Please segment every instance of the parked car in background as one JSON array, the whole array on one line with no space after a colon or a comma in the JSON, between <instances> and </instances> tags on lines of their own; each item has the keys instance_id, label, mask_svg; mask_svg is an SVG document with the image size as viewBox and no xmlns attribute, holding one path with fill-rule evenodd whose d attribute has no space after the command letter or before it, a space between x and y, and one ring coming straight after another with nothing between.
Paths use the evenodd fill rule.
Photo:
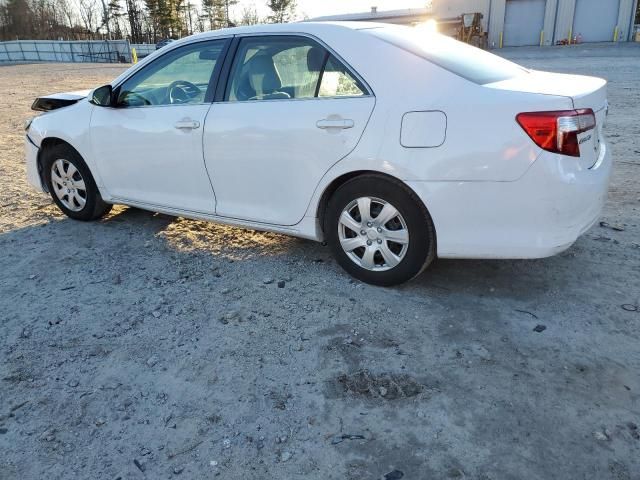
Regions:
<instances>
[{"instance_id":1,"label":"parked car in background","mask_svg":"<svg viewBox=\"0 0 640 480\"><path fill-rule=\"evenodd\" d=\"M174 40L170 38L166 38L159 41L156 45L156 50L160 49L165 46L175 41L176 40Z\"/></svg>"},{"instance_id":2,"label":"parked car in background","mask_svg":"<svg viewBox=\"0 0 640 480\"><path fill-rule=\"evenodd\" d=\"M395 285L417 276L436 258L540 258L563 252L597 220L606 197L612 158L602 133L607 110L606 81L597 78L533 71L444 36L405 27L367 23L302 23L234 28L203 33L177 41L130 68L110 84L93 90L37 98L33 108L48 111L27 125L27 178L36 188L49 192L60 209L71 218L94 221L107 213L113 204L124 204L185 217L327 241L341 266L358 279L377 285Z\"/></svg>"}]
</instances>

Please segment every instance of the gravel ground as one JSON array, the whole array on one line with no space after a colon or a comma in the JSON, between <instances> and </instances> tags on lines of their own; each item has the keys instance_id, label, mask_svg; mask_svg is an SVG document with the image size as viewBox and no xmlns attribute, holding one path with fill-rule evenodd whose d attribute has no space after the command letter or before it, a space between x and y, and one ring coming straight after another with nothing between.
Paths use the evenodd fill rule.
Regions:
<instances>
[{"instance_id":1,"label":"gravel ground","mask_svg":"<svg viewBox=\"0 0 640 480\"><path fill-rule=\"evenodd\" d=\"M309 241L209 224L119 207L104 221L88 224L65 219L44 195L29 190L25 182L22 122L30 116L29 106L35 95L98 85L117 75L121 67L86 65L25 65L0 68L0 143L0 479L160 479L164 478L291 479L640 479L640 191L640 88L640 48L623 47L576 48L504 50L505 55L531 67L608 77L611 109L606 131L614 150L615 169L603 220L624 230L596 226L561 256L537 261L437 261L423 276L401 288L381 289L355 282L340 270L325 247Z\"/></svg>"}]
</instances>

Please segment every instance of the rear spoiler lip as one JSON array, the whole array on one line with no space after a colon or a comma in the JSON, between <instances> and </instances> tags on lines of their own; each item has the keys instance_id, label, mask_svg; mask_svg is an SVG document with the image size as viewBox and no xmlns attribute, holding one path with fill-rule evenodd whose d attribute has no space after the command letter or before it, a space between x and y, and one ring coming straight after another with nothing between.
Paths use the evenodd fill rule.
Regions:
<instances>
[{"instance_id":1,"label":"rear spoiler lip","mask_svg":"<svg viewBox=\"0 0 640 480\"><path fill-rule=\"evenodd\" d=\"M37 111L45 112L69 106L74 104L87 97L90 91L85 91L67 92L38 97L33 103L30 109Z\"/></svg>"}]
</instances>

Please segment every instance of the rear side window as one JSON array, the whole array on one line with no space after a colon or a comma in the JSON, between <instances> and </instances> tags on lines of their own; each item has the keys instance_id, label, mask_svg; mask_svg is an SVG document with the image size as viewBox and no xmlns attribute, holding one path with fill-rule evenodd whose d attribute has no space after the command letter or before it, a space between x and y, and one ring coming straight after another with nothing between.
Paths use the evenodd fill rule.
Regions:
<instances>
[{"instance_id":1,"label":"rear side window","mask_svg":"<svg viewBox=\"0 0 640 480\"><path fill-rule=\"evenodd\" d=\"M269 36L265 37L248 37L241 39L231 72L226 99L232 101L280 100L327 97L361 96L367 94L364 85L352 75L348 68L323 47L309 38L293 36Z\"/></svg>"},{"instance_id":2,"label":"rear side window","mask_svg":"<svg viewBox=\"0 0 640 480\"><path fill-rule=\"evenodd\" d=\"M486 51L476 48L443 35L428 33L409 27L395 26L389 26L365 30L369 33L383 40L429 61L461 77L481 85L509 79L529 72L527 69Z\"/></svg>"},{"instance_id":3,"label":"rear side window","mask_svg":"<svg viewBox=\"0 0 640 480\"><path fill-rule=\"evenodd\" d=\"M318 93L319 97L360 96L365 94L362 86L358 81L332 54L326 60L325 67L322 73L322 77Z\"/></svg>"},{"instance_id":4,"label":"rear side window","mask_svg":"<svg viewBox=\"0 0 640 480\"><path fill-rule=\"evenodd\" d=\"M306 98L313 97L315 93L315 89L320 75L320 71L309 67L309 63L308 59L313 53L314 46L311 44L297 43L294 41L282 51L273 55L271 59L276 71L279 73L284 90L289 89L291 98Z\"/></svg>"}]
</instances>

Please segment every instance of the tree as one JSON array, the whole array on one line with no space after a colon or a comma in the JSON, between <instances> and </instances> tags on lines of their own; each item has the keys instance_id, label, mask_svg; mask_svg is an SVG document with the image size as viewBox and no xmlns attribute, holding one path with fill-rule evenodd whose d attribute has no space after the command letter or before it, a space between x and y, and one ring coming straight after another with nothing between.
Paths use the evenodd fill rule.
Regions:
<instances>
[{"instance_id":1,"label":"tree","mask_svg":"<svg viewBox=\"0 0 640 480\"><path fill-rule=\"evenodd\" d=\"M195 27L198 28L197 17L198 16L196 7L190 0L185 4L183 5L184 21L187 29L187 33L190 35L194 33L194 18L196 18Z\"/></svg>"},{"instance_id":2,"label":"tree","mask_svg":"<svg viewBox=\"0 0 640 480\"><path fill-rule=\"evenodd\" d=\"M158 0L144 0L148 16L147 15L148 21L147 19L148 24L147 28L151 34L152 40L154 43L157 41L160 34L160 8Z\"/></svg>"},{"instance_id":3,"label":"tree","mask_svg":"<svg viewBox=\"0 0 640 480\"><path fill-rule=\"evenodd\" d=\"M177 38L188 32L187 22L185 19L185 4L184 0L144 0L149 16L149 21L153 35L154 41L156 41L160 38Z\"/></svg>"},{"instance_id":4,"label":"tree","mask_svg":"<svg viewBox=\"0 0 640 480\"><path fill-rule=\"evenodd\" d=\"M167 0L167 17L166 19L168 23L169 33L170 36L179 38L188 33L188 29L184 17L184 0Z\"/></svg>"},{"instance_id":5,"label":"tree","mask_svg":"<svg viewBox=\"0 0 640 480\"><path fill-rule=\"evenodd\" d=\"M127 19L129 23L130 34L132 43L139 43L143 42L142 24L143 22L143 13L142 9L136 0L125 0L126 12Z\"/></svg>"},{"instance_id":6,"label":"tree","mask_svg":"<svg viewBox=\"0 0 640 480\"><path fill-rule=\"evenodd\" d=\"M233 23L230 18L230 7L235 6L238 2L238 0L224 0L225 10L225 15L226 25L227 27L234 26Z\"/></svg>"},{"instance_id":7,"label":"tree","mask_svg":"<svg viewBox=\"0 0 640 480\"><path fill-rule=\"evenodd\" d=\"M125 15L122 9L122 5L120 4L120 0L109 0L109 3L107 4L106 17L102 20L107 26L107 31L114 34L114 38L123 38L122 31L120 21Z\"/></svg>"},{"instance_id":8,"label":"tree","mask_svg":"<svg viewBox=\"0 0 640 480\"><path fill-rule=\"evenodd\" d=\"M268 20L272 23L285 23L293 19L295 15L296 4L295 0L267 0L267 6L272 12L272 14L268 16Z\"/></svg>"},{"instance_id":9,"label":"tree","mask_svg":"<svg viewBox=\"0 0 640 480\"><path fill-rule=\"evenodd\" d=\"M218 5L216 0L202 0L202 4L203 16L207 21L209 25L209 29L217 29Z\"/></svg>"},{"instance_id":10,"label":"tree","mask_svg":"<svg viewBox=\"0 0 640 480\"><path fill-rule=\"evenodd\" d=\"M73 28L77 24L76 17L76 12L70 5L67 0L56 0L56 10L61 11L62 19L62 23L69 27Z\"/></svg>"},{"instance_id":11,"label":"tree","mask_svg":"<svg viewBox=\"0 0 640 480\"><path fill-rule=\"evenodd\" d=\"M208 20L211 29L213 30L228 27L232 25L230 18L229 8L237 3L237 0L202 0L203 9L204 15Z\"/></svg>"},{"instance_id":12,"label":"tree","mask_svg":"<svg viewBox=\"0 0 640 480\"><path fill-rule=\"evenodd\" d=\"M77 0L77 8L83 25L86 30L91 33L95 33L99 27L98 23L99 13L98 8L98 4L97 0Z\"/></svg>"},{"instance_id":13,"label":"tree","mask_svg":"<svg viewBox=\"0 0 640 480\"><path fill-rule=\"evenodd\" d=\"M27 38L33 33L33 12L27 0L8 0L5 4L1 6L0 17L2 20L2 28L3 38L8 39L15 39L20 37Z\"/></svg>"},{"instance_id":14,"label":"tree","mask_svg":"<svg viewBox=\"0 0 640 480\"><path fill-rule=\"evenodd\" d=\"M260 20L257 11L254 7L244 7L239 23L241 25L254 25L260 23Z\"/></svg>"}]
</instances>

